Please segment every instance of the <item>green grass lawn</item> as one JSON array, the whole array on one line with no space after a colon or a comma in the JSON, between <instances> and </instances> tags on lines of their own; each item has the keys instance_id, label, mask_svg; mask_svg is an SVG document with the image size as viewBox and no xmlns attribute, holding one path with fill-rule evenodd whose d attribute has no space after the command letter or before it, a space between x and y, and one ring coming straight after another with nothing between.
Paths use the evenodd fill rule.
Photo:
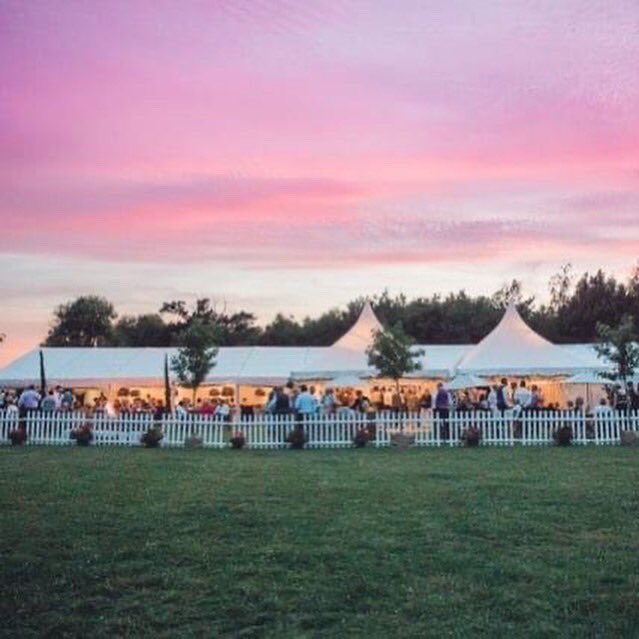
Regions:
<instances>
[{"instance_id":1,"label":"green grass lawn","mask_svg":"<svg viewBox=\"0 0 639 639\"><path fill-rule=\"evenodd\" d=\"M513 449L279 451L275 452L82 448L4 448L0 450L0 568L1 572L0 633L5 636L302 637L639 637L639 451L628 449Z\"/></svg>"}]
</instances>

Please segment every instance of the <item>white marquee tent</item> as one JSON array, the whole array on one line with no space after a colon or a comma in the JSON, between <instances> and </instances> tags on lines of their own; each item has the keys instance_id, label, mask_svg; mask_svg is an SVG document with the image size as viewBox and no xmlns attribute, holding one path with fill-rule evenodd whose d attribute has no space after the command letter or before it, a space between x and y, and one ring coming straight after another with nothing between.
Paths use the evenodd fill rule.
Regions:
<instances>
[{"instance_id":1,"label":"white marquee tent","mask_svg":"<svg viewBox=\"0 0 639 639\"><path fill-rule=\"evenodd\" d=\"M602 366L591 345L555 345L542 338L526 325L514 307L510 307L497 327L477 345L417 345L425 352L419 358L422 368L408 376L414 379L449 379L458 374L565 376L601 370ZM215 366L205 382L209 384L240 384L254 386L282 384L290 378L312 380L331 380L347 376L358 378L375 377L375 371L368 366L366 351L376 332L382 326L368 302L353 327L330 347L280 347L276 346L220 347ZM42 348L48 383L77 387L102 387L108 385L135 386L162 386L164 358L177 352L172 348L62 348ZM0 370L0 386L20 386L39 382L39 349L34 349Z\"/></svg>"},{"instance_id":2,"label":"white marquee tent","mask_svg":"<svg viewBox=\"0 0 639 639\"><path fill-rule=\"evenodd\" d=\"M553 344L532 330L521 317L514 304L511 304L495 329L465 355L456 366L457 373L494 376L499 375L515 375L558 376L573 375L588 369L594 363L582 358L559 345Z\"/></svg>"}]
</instances>

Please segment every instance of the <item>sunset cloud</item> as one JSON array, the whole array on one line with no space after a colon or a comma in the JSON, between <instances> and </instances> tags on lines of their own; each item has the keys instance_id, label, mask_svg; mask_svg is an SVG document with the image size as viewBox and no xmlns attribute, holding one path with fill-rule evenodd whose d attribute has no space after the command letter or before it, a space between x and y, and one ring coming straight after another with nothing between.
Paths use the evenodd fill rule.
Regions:
<instances>
[{"instance_id":1,"label":"sunset cloud","mask_svg":"<svg viewBox=\"0 0 639 639\"><path fill-rule=\"evenodd\" d=\"M633 264L639 252L639 86L637 75L639 15L635 0L502 3L332 0L304 3L234 0L206 3L16 1L7 0L0 6L0 250L16 264L38 259L43 266L33 298L34 322L44 333L48 313L34 299L73 290L78 273L68 272L62 285L51 269L61 261L91 272L93 291L130 304L129 288L148 286L148 268L160 282L161 274L181 263L200 291L211 270L232 272L245 301L262 294L261 270L281 271L292 284L316 277L315 297L305 303L314 311L329 303L330 292L321 291L325 269L337 270L332 292L341 300L388 286L409 289L415 276L430 282L429 274L482 272L494 287L511 274L538 284L539 274L566 260L587 268ZM6 321L19 326L18 314L31 304L9 287L5 295ZM259 310L267 318L286 304L272 300ZM386 266L389 282L366 275ZM127 274L114 282L107 271ZM473 281L458 284L473 291Z\"/></svg>"}]
</instances>

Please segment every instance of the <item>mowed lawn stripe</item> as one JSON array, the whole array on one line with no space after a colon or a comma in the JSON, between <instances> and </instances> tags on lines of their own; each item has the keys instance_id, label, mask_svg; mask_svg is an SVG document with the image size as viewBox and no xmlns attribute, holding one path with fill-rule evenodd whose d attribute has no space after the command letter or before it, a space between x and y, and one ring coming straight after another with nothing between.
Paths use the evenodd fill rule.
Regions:
<instances>
[{"instance_id":1,"label":"mowed lawn stripe","mask_svg":"<svg viewBox=\"0 0 639 639\"><path fill-rule=\"evenodd\" d=\"M51 448L0 449L0 535L2 588L0 633L10 636L246 636L265 637L366 636L374 637L465 636L639 636L639 601L638 450L615 448L562 449L394 450L238 451Z\"/></svg>"}]
</instances>

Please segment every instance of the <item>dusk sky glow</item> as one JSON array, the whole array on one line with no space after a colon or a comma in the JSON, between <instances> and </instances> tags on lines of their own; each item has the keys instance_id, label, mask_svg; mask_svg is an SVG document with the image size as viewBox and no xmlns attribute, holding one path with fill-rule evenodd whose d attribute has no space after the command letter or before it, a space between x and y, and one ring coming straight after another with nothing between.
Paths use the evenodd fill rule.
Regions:
<instances>
[{"instance_id":1,"label":"dusk sky glow","mask_svg":"<svg viewBox=\"0 0 639 639\"><path fill-rule=\"evenodd\" d=\"M409 296L456 290L491 293L507 280L520 277L529 293L545 294L548 277L569 260L578 272L601 267L625 277L639 258L639 5L636 0L487 2L483 1L198 1L141 0L100 2L0 0L0 266L2 271L0 331L9 337L0 350L0 365L44 339L53 307L80 294L95 293L109 297L121 313L153 312L167 299L209 296L254 312L265 322L279 311L313 315L363 294L406 292Z\"/></svg>"}]
</instances>

